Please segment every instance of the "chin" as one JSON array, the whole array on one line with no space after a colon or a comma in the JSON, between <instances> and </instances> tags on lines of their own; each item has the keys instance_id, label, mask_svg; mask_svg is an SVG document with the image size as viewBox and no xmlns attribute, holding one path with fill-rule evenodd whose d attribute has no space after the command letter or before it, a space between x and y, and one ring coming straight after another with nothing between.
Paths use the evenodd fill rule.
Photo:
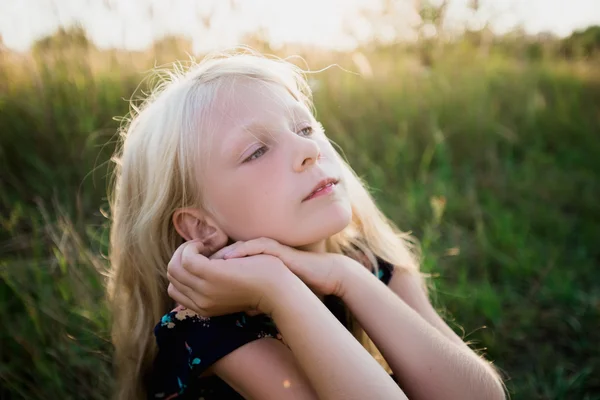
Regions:
<instances>
[{"instance_id":1,"label":"chin","mask_svg":"<svg viewBox=\"0 0 600 400\"><path fill-rule=\"evenodd\" d=\"M340 203L335 203L325 209L306 222L311 225L305 227L311 234L313 242L326 239L342 231L350 224L352 217L352 210L349 202L338 202Z\"/></svg>"},{"instance_id":2,"label":"chin","mask_svg":"<svg viewBox=\"0 0 600 400\"><path fill-rule=\"evenodd\" d=\"M352 208L349 202L337 208L340 209L335 211L337 212L332 212L331 219L331 223L333 231L329 236L338 233L346 228L350 223L352 219Z\"/></svg>"},{"instance_id":3,"label":"chin","mask_svg":"<svg viewBox=\"0 0 600 400\"><path fill-rule=\"evenodd\" d=\"M304 214L297 221L285 221L294 225L281 231L279 236L285 236L286 240L279 240L279 242L295 248L302 248L322 241L344 230L350 223L352 219L352 208L349 201L339 199L322 207L312 210L308 215Z\"/></svg>"}]
</instances>

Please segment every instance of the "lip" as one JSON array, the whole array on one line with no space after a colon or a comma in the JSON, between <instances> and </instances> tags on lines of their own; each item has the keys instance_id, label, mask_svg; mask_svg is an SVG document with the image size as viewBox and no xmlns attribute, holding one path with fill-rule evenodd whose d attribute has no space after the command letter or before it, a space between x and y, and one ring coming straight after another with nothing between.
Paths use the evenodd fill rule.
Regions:
<instances>
[{"instance_id":1,"label":"lip","mask_svg":"<svg viewBox=\"0 0 600 400\"><path fill-rule=\"evenodd\" d=\"M317 191L317 190L322 188L331 183L331 184L336 185L339 181L338 179L329 177L321 180L317 184L313 189L302 201L305 201L311 198Z\"/></svg>"}]
</instances>

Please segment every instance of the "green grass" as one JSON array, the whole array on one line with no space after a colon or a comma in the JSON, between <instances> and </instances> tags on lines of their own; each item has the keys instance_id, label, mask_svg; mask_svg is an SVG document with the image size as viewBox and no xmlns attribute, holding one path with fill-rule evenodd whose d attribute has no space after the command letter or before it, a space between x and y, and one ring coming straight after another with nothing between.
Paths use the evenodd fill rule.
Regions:
<instances>
[{"instance_id":1,"label":"green grass","mask_svg":"<svg viewBox=\"0 0 600 400\"><path fill-rule=\"evenodd\" d=\"M465 50L448 54L429 70L418 69L410 56L393 49L377 49L367 53L375 76L361 77L333 68L312 77L318 82L315 97L318 115L332 139L342 147L352 166L369 182L382 209L404 230L411 230L421 242L424 254L423 269L435 275L434 302L454 329L485 352L505 374L513 399L600 399L600 281L595 273L600 261L600 136L600 75L589 65L556 60L534 63L498 57L481 58ZM4 53L0 59L0 315L5 325L0 334L0 397L36 399L108 398L111 386L109 318L103 299L103 274L106 268L108 222L101 213L106 210L107 162L114 147L114 136L118 123L111 118L127 113L127 99L152 62L148 54L72 53L67 49L20 58ZM329 56L345 68L355 69L349 54ZM333 61L307 56L311 68L318 69Z\"/></svg>"}]
</instances>

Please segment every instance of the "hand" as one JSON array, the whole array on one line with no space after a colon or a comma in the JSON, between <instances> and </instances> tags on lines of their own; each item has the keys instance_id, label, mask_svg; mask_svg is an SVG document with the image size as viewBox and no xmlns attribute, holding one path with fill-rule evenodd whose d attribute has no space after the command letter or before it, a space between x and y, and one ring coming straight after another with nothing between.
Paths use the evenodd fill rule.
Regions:
<instances>
[{"instance_id":1,"label":"hand","mask_svg":"<svg viewBox=\"0 0 600 400\"><path fill-rule=\"evenodd\" d=\"M244 312L249 316L255 316L263 313L260 310L256 309L252 309ZM219 252L219 251L209 256L209 259L223 259L223 252ZM211 253L203 253L207 255Z\"/></svg>"},{"instance_id":2,"label":"hand","mask_svg":"<svg viewBox=\"0 0 600 400\"><path fill-rule=\"evenodd\" d=\"M242 311L257 310L266 314L272 313L273 307L272 292L287 275L293 276L280 259L273 256L264 255L228 260L214 258L209 259L201 253L206 251L201 241L189 241L182 244L175 252L168 266L167 276L170 282L168 289L169 296L182 305L193 310L200 315L207 317L228 314Z\"/></svg>"},{"instance_id":3,"label":"hand","mask_svg":"<svg viewBox=\"0 0 600 400\"><path fill-rule=\"evenodd\" d=\"M245 242L239 241L216 252L212 257L221 257L226 260L239 259L244 257L265 254L277 257L297 276L317 294L326 295L340 295L344 270L353 260L341 254L327 253L316 253L299 250L281 244L273 239L263 237Z\"/></svg>"}]
</instances>

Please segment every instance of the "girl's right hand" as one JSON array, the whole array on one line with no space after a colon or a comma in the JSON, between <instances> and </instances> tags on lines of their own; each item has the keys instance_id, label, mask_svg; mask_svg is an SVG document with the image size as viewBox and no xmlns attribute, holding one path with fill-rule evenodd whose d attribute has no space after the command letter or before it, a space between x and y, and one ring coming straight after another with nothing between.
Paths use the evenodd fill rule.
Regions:
<instances>
[{"instance_id":1,"label":"girl's right hand","mask_svg":"<svg viewBox=\"0 0 600 400\"><path fill-rule=\"evenodd\" d=\"M189 241L182 244L175 252L168 265L167 276L170 282L168 289L169 296L182 305L194 311L201 316L208 317L255 310L269 315L273 312L275 301L274 292L284 286L283 281L296 278L293 274L283 263L279 258L264 254L247 257L227 260L217 259L209 259L202 254L205 249L201 241Z\"/></svg>"}]
</instances>

